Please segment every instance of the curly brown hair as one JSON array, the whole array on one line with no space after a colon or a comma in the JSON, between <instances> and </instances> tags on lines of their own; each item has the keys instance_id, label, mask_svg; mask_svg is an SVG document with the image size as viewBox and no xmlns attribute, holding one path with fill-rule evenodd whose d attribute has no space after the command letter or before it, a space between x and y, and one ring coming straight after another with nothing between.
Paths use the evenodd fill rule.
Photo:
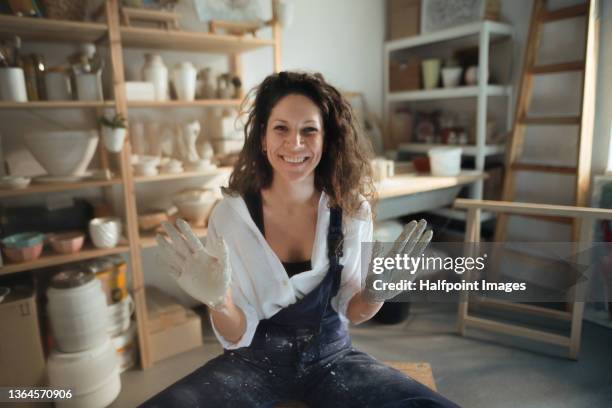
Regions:
<instances>
[{"instance_id":1,"label":"curly brown hair","mask_svg":"<svg viewBox=\"0 0 612 408\"><path fill-rule=\"evenodd\" d=\"M262 150L262 142L272 109L284 97L291 94L298 94L309 98L319 108L323 121L324 138L322 158L315 170L315 187L329 196L330 206L340 207L348 216L357 215L364 197L374 208L376 193L372 179L372 169L369 161L373 156L372 146L362 134L350 105L338 90L326 82L320 73L291 72L287 71L270 75L258 86L249 92L241 107L241 111L248 115L245 127L245 143L231 174L228 187L223 190L231 195L243 195L261 190L270 186L273 178L273 170ZM247 112L245 108L254 95L254 100Z\"/></svg>"}]
</instances>

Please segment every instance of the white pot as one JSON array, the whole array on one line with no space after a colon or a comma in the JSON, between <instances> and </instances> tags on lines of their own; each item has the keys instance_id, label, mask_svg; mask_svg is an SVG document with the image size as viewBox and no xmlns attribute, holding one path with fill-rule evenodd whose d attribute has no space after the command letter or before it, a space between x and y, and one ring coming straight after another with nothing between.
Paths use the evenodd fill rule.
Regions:
<instances>
[{"instance_id":1,"label":"white pot","mask_svg":"<svg viewBox=\"0 0 612 408\"><path fill-rule=\"evenodd\" d=\"M36 159L51 176L75 176L82 175L86 170L95 153L99 138L97 130L84 130L80 131L70 130L64 131L45 131L29 132L24 135L25 144Z\"/></svg>"},{"instance_id":2,"label":"white pot","mask_svg":"<svg viewBox=\"0 0 612 408\"><path fill-rule=\"evenodd\" d=\"M449 88L458 87L460 80L462 71L462 67L448 67L442 69L442 77L443 85L445 88Z\"/></svg>"},{"instance_id":3,"label":"white pot","mask_svg":"<svg viewBox=\"0 0 612 408\"><path fill-rule=\"evenodd\" d=\"M142 76L145 81L153 83L155 91L155 100L162 101L168 100L168 70L164 64L160 55L158 54L146 54L145 56L146 60L142 70Z\"/></svg>"},{"instance_id":4,"label":"white pot","mask_svg":"<svg viewBox=\"0 0 612 408\"><path fill-rule=\"evenodd\" d=\"M5 68L0 68L0 100L22 102L27 102L28 100L23 69L12 67Z\"/></svg>"},{"instance_id":5,"label":"white pot","mask_svg":"<svg viewBox=\"0 0 612 408\"><path fill-rule=\"evenodd\" d=\"M90 221L89 226L89 234L94 245L98 248L112 248L116 246L121 236L122 224L120 219L115 217L104 217L102 218L95 218Z\"/></svg>"},{"instance_id":6,"label":"white pot","mask_svg":"<svg viewBox=\"0 0 612 408\"><path fill-rule=\"evenodd\" d=\"M61 353L55 350L51 352L47 364L47 368L50 388L71 389L72 399L60 399L55 401L56 407L80 407L101 408L110 405L117 397L121 388L121 383L119 373L119 363L113 343L107 338L99 347L76 353Z\"/></svg>"},{"instance_id":7,"label":"white pot","mask_svg":"<svg viewBox=\"0 0 612 408\"><path fill-rule=\"evenodd\" d=\"M173 81L178 100L191 101L195 100L196 86L196 80L197 72L194 66L189 62L183 62L176 65L173 71Z\"/></svg>"},{"instance_id":8,"label":"white pot","mask_svg":"<svg viewBox=\"0 0 612 408\"><path fill-rule=\"evenodd\" d=\"M117 153L121 151L123 147L126 135L126 128L112 128L104 126L103 129L103 141L106 148L109 152Z\"/></svg>"},{"instance_id":9,"label":"white pot","mask_svg":"<svg viewBox=\"0 0 612 408\"><path fill-rule=\"evenodd\" d=\"M431 172L433 176L458 176L461 170L461 160L462 148L458 147L438 147L429 149L428 154L430 161Z\"/></svg>"}]
</instances>

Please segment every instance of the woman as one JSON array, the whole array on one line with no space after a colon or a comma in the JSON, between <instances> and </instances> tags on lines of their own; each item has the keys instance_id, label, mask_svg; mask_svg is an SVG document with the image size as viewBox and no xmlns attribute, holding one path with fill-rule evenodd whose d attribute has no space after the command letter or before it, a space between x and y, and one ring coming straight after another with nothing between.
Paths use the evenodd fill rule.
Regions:
<instances>
[{"instance_id":1,"label":"woman","mask_svg":"<svg viewBox=\"0 0 612 408\"><path fill-rule=\"evenodd\" d=\"M247 117L245 145L235 166L225 196L211 214L205 249L182 219L177 222L178 230L168 224L164 225L171 241L158 237L160 247L180 285L191 295L208 305L214 331L225 352L142 405L146 407L269 407L282 400L301 400L314 407L457 407L453 403L399 372L352 348L347 329L347 319L356 324L369 320L387 300L398 293L373 290L374 279L394 281L393 271L377 274L364 264L366 286L362 287L362 242L372 242L372 214L367 200L373 197L369 152L358 135L350 106L339 93L318 74L283 72L267 77L255 91L254 102ZM419 256L431 238L431 231L425 232L425 221L409 224L387 256L403 253ZM375 247L375 256L382 253L380 247Z\"/></svg>"}]
</instances>

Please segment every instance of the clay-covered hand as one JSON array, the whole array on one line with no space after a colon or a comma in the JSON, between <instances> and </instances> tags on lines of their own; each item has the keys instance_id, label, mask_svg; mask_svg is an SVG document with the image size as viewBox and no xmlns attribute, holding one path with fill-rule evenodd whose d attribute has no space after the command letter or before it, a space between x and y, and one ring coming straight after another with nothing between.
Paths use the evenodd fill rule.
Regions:
<instances>
[{"instance_id":1,"label":"clay-covered hand","mask_svg":"<svg viewBox=\"0 0 612 408\"><path fill-rule=\"evenodd\" d=\"M204 303L213 309L218 310L224 307L231 279L231 270L227 246L222 238L216 240L208 239L205 248L185 220L180 219L176 222L178 230L171 224L166 222L161 225L169 236L169 241L159 233L156 238L159 245L161 258L170 268L170 274L174 277L181 288L194 298Z\"/></svg>"},{"instance_id":2,"label":"clay-covered hand","mask_svg":"<svg viewBox=\"0 0 612 408\"><path fill-rule=\"evenodd\" d=\"M406 255L409 257L419 257L425 250L432 238L433 233L430 229L426 231L427 223L423 219L418 222L412 221L405 226L401 234L393 244L392 248L384 255L384 245L377 241L374 244L370 263L366 278L366 285L364 289L363 295L366 300L371 303L378 302L383 302L392 298L401 293L401 290L391 290L386 287L386 283L395 283L405 280L413 281L417 276L415 272L407 269L385 268L380 272L381 264L378 262L378 268L375 268L375 258L392 258L395 260L398 254L402 259ZM374 283L375 281L379 281L375 287Z\"/></svg>"}]
</instances>

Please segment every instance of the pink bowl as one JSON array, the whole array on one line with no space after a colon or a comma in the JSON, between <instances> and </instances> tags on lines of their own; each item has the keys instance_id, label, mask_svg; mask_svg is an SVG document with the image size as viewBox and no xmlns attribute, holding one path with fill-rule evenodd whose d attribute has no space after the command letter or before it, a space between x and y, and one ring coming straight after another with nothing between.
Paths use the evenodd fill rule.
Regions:
<instances>
[{"instance_id":1,"label":"pink bowl","mask_svg":"<svg viewBox=\"0 0 612 408\"><path fill-rule=\"evenodd\" d=\"M85 236L83 232L73 231L72 232L68 232L56 234L52 235L49 239L50 244L55 251L61 254L70 254L75 253L80 251L83 245Z\"/></svg>"},{"instance_id":2,"label":"pink bowl","mask_svg":"<svg viewBox=\"0 0 612 408\"><path fill-rule=\"evenodd\" d=\"M12 261L17 263L24 262L32 261L39 258L42 252L43 245L44 244L40 243L33 246L22 248L14 248L4 247L3 251L7 258Z\"/></svg>"}]
</instances>

